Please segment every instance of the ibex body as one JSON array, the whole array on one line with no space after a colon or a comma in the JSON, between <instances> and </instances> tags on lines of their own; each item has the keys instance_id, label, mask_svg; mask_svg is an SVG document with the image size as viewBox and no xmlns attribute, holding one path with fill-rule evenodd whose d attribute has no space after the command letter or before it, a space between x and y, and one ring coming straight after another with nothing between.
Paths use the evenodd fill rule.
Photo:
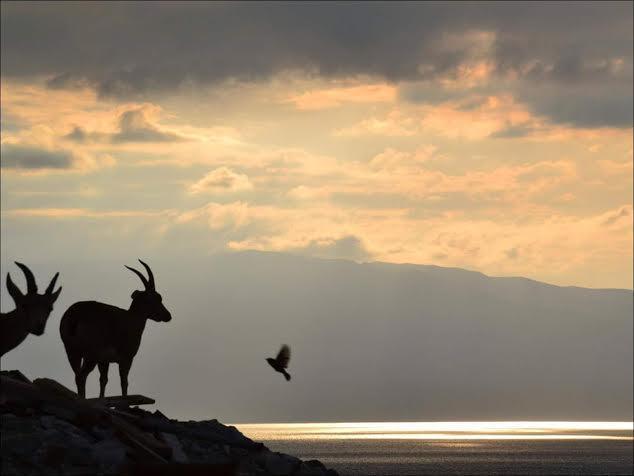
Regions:
<instances>
[{"instance_id":1,"label":"ibex body","mask_svg":"<svg viewBox=\"0 0 634 476\"><path fill-rule=\"evenodd\" d=\"M171 315L162 303L162 296L156 292L153 274L148 265L139 260L149 274L147 279L136 269L125 266L138 275L146 288L142 291L135 290L132 294L132 302L128 310L95 301L87 301L75 303L65 312L60 324L60 332L70 364L74 372L78 394L85 398L85 384L88 375L98 366L100 374L100 397L104 397L110 363L118 363L122 394L127 395L128 375L133 360L139 348L142 334L148 319L160 322L171 321Z\"/></svg>"},{"instance_id":2,"label":"ibex body","mask_svg":"<svg viewBox=\"0 0 634 476\"><path fill-rule=\"evenodd\" d=\"M17 306L14 310L0 315L0 355L3 355L16 347L23 342L29 333L39 336L43 334L48 318L61 291L61 286L57 291L53 291L59 273L55 274L44 294L37 294L37 286L34 275L25 264L15 262L20 267L25 276L27 284L27 291L24 295L13 282L8 273L6 283L8 291Z\"/></svg>"}]
</instances>

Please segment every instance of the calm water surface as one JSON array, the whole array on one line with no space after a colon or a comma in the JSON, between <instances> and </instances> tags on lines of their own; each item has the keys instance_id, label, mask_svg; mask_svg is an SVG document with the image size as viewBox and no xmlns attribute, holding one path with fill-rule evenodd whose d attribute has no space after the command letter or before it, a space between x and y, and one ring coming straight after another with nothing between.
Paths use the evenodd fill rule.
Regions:
<instances>
[{"instance_id":1,"label":"calm water surface","mask_svg":"<svg viewBox=\"0 0 634 476\"><path fill-rule=\"evenodd\" d=\"M262 441L272 450L291 454L306 460L316 458L343 475L383 475L466 474L632 474L633 454L633 422L382 422L377 423L235 424L244 434L257 441Z\"/></svg>"}]
</instances>

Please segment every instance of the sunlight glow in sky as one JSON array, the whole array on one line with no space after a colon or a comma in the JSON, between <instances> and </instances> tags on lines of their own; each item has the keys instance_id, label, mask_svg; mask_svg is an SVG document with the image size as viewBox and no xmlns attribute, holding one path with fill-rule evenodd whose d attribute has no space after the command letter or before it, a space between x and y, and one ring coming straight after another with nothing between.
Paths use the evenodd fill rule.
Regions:
<instances>
[{"instance_id":1,"label":"sunlight glow in sky","mask_svg":"<svg viewBox=\"0 0 634 476\"><path fill-rule=\"evenodd\" d=\"M448 3L327 5L162 3L160 9L140 3L36 4L14 2L2 6L2 244L5 257L53 255L75 260L98 249L115 257L119 249L142 248L145 255L212 252L254 249L365 261L407 262L474 269L490 275L524 276L556 284L632 288L632 3L494 4ZM560 27L573 21L575 29Z\"/></svg>"}]
</instances>

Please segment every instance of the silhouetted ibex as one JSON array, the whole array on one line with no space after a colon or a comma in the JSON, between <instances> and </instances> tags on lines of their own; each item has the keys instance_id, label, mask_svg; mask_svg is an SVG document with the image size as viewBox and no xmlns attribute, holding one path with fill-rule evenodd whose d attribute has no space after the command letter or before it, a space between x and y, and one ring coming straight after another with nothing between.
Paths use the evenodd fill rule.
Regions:
<instances>
[{"instance_id":1,"label":"silhouetted ibex","mask_svg":"<svg viewBox=\"0 0 634 476\"><path fill-rule=\"evenodd\" d=\"M8 291L17 306L14 310L0 315L0 351L2 355L13 349L23 342L29 333L40 336L44 333L47 320L53 308L53 304L58 298L62 288L60 287L57 291L53 291L59 272L54 276L43 295L37 294L37 286L34 275L25 264L16 262L15 264L20 267L25 276L27 285L27 291L24 295L13 282L8 272L6 282Z\"/></svg>"},{"instance_id":2,"label":"silhouetted ibex","mask_svg":"<svg viewBox=\"0 0 634 476\"><path fill-rule=\"evenodd\" d=\"M133 360L138 350L147 319L162 322L171 321L171 313L163 306L161 295L156 292L153 273L147 264L139 260L149 274L147 279L136 269L126 266L140 278L146 288L142 291L136 290L131 294L132 302L128 310L95 301L87 301L75 303L65 312L60 324L60 332L70 364L75 374L75 379L79 396L85 397L85 385L88 374L98 365L100 374L100 397L104 397L110 363L118 363L121 383L122 395L127 397L128 375Z\"/></svg>"}]
</instances>

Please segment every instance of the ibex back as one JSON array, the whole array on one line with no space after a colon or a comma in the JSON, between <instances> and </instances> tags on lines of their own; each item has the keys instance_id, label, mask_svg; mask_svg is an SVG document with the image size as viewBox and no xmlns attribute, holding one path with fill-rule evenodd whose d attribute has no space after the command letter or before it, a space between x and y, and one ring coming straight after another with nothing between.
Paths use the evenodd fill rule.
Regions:
<instances>
[{"instance_id":1,"label":"ibex back","mask_svg":"<svg viewBox=\"0 0 634 476\"><path fill-rule=\"evenodd\" d=\"M171 321L171 313L163 306L161 295L156 292L153 273L148 265L139 260L149 274L147 279L136 269L126 266L140 278L144 285L144 291L135 290L132 294L132 302L128 310L99 302L87 301L75 303L65 312L60 324L60 332L70 364L73 370L79 396L85 397L85 386L87 377L98 365L100 374L100 397L104 397L110 363L118 363L121 383L122 395L127 396L128 376L132 362L138 350L147 319L162 322Z\"/></svg>"},{"instance_id":2,"label":"ibex back","mask_svg":"<svg viewBox=\"0 0 634 476\"><path fill-rule=\"evenodd\" d=\"M26 265L16 262L15 264L20 267L25 276L27 284L27 291L24 295L13 282L8 272L6 282L8 291L17 306L14 310L0 315L0 355L3 355L16 347L23 342L29 333L39 336L44 333L46 323L53 308L53 304L58 298L62 288L53 292L59 273L54 276L43 295L37 294L38 288L34 275Z\"/></svg>"}]
</instances>

